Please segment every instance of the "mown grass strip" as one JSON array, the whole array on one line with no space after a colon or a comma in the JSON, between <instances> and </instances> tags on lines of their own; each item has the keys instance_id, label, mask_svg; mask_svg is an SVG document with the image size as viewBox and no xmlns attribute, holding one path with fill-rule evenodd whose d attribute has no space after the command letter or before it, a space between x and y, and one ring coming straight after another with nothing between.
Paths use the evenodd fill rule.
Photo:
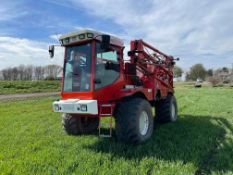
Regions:
<instances>
[{"instance_id":1,"label":"mown grass strip","mask_svg":"<svg viewBox=\"0 0 233 175\"><path fill-rule=\"evenodd\" d=\"M60 91L60 81L0 81L0 95L5 94L12 94L25 93L29 93L46 92L56 92Z\"/></svg>"}]
</instances>

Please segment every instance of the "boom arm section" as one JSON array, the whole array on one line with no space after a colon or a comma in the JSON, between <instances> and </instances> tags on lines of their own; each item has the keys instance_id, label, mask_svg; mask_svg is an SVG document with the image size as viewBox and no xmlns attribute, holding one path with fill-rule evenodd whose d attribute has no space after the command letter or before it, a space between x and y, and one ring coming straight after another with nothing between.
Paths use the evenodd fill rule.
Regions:
<instances>
[{"instance_id":1,"label":"boom arm section","mask_svg":"<svg viewBox=\"0 0 233 175\"><path fill-rule=\"evenodd\" d=\"M136 41L131 41L130 46L130 52L129 50L128 54L130 57L130 62L131 64L135 64L138 71L141 72L141 77L152 77L156 79L162 84L169 88L173 89L173 69L175 62L175 60L173 56L169 56L160 51L142 40L134 40Z\"/></svg>"}]
</instances>

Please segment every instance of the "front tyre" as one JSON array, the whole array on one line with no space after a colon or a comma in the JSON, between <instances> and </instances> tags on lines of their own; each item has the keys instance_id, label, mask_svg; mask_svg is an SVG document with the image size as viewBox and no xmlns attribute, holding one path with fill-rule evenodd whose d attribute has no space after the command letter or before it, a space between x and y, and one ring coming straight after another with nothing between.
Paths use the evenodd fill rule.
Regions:
<instances>
[{"instance_id":1,"label":"front tyre","mask_svg":"<svg viewBox=\"0 0 233 175\"><path fill-rule=\"evenodd\" d=\"M99 124L99 120L98 118L84 117L80 117L79 115L71 114L63 114L62 117L62 121L63 127L65 131L68 135L73 135L88 134L92 133L96 131L97 131L98 126Z\"/></svg>"},{"instance_id":2,"label":"front tyre","mask_svg":"<svg viewBox=\"0 0 233 175\"><path fill-rule=\"evenodd\" d=\"M145 100L141 98L133 98L126 100L120 104L117 108L115 113L116 125L116 135L118 140L122 142L133 144L139 144L144 142L150 138L153 132L153 118L151 108L151 106L148 101Z\"/></svg>"}]
</instances>

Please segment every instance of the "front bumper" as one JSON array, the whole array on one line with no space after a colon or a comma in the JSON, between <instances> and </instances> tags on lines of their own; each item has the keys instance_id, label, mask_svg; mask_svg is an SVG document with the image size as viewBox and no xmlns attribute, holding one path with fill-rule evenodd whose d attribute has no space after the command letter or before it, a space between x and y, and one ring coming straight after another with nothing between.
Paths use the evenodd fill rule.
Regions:
<instances>
[{"instance_id":1,"label":"front bumper","mask_svg":"<svg viewBox=\"0 0 233 175\"><path fill-rule=\"evenodd\" d=\"M53 102L53 111L56 112L65 113L82 114L86 114L97 115L98 113L98 107L97 100L86 100L72 99L69 99L65 100L61 100Z\"/></svg>"}]
</instances>

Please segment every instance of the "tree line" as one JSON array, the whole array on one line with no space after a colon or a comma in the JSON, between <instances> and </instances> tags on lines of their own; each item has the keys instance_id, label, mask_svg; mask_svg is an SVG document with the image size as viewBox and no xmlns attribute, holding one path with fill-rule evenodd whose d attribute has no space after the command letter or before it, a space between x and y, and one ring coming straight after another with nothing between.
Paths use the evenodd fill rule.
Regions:
<instances>
[{"instance_id":1,"label":"tree line","mask_svg":"<svg viewBox=\"0 0 233 175\"><path fill-rule=\"evenodd\" d=\"M0 79L3 80L13 81L18 80L46 80L44 79L51 80L58 79L60 76L62 72L62 67L58 65L37 66L30 65L18 65L20 66L6 68L1 70L0 73Z\"/></svg>"},{"instance_id":2,"label":"tree line","mask_svg":"<svg viewBox=\"0 0 233 175\"><path fill-rule=\"evenodd\" d=\"M216 69L205 69L205 67L201 64L195 64L190 68L188 72L185 73L185 80L188 81L195 81L198 79L205 80L209 81L213 85L221 83L230 83L233 79L233 70L229 68L225 67L220 68ZM177 78L181 77L184 72L181 67L175 66L174 69L174 77Z\"/></svg>"},{"instance_id":3,"label":"tree line","mask_svg":"<svg viewBox=\"0 0 233 175\"><path fill-rule=\"evenodd\" d=\"M15 80L51 80L58 79L61 77L62 71L62 67L58 65L54 65L41 66L25 65L21 65L14 67L6 68L0 71L0 80L6 80L10 81ZM230 69L226 67L223 67L215 70L211 69L206 70L204 66L201 64L196 64L191 67L189 71L185 73L185 80L188 81L196 81L197 79L206 80L207 80L213 84L224 83L229 83L233 78L233 70ZM174 69L174 77L176 78L180 78L184 72L181 67L175 66Z\"/></svg>"}]
</instances>

